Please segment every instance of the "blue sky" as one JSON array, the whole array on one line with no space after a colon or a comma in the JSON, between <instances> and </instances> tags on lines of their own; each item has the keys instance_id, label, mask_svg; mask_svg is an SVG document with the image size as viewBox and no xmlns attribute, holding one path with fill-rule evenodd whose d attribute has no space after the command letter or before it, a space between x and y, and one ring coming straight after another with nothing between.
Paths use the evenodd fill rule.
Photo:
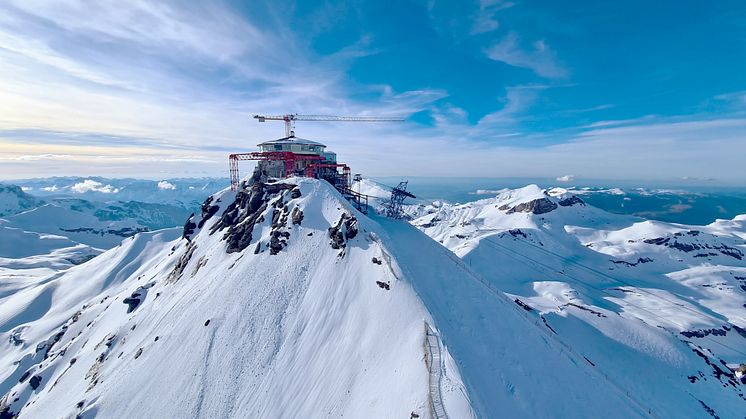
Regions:
<instances>
[{"instance_id":1,"label":"blue sky","mask_svg":"<svg viewBox=\"0 0 746 419\"><path fill-rule=\"evenodd\" d=\"M250 150L260 141L283 134L281 124L259 124L248 117L256 113L287 113L408 116L406 123L298 123L298 136L325 142L357 171L374 176L390 175L644 179L705 181L734 184L746 180L743 164L746 149L746 3L740 1L571 1L400 1L294 2L82 1L10 0L0 4L0 178L60 175L88 175L158 177L225 175L227 152Z\"/></svg>"}]
</instances>

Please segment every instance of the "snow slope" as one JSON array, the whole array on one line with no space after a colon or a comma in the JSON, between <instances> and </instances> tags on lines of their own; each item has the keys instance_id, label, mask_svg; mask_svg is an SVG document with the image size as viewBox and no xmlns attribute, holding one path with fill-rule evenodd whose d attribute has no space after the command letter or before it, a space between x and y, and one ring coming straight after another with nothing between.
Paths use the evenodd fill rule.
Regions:
<instances>
[{"instance_id":1,"label":"snow slope","mask_svg":"<svg viewBox=\"0 0 746 419\"><path fill-rule=\"evenodd\" d=\"M26 193L19 186L8 184L0 184L0 217L16 214L43 204L42 200L38 199L33 196Z\"/></svg>"},{"instance_id":2,"label":"snow slope","mask_svg":"<svg viewBox=\"0 0 746 419\"><path fill-rule=\"evenodd\" d=\"M5 218L4 222L5 226L21 230L57 236L63 236L71 240L97 248L107 249L116 245L123 239L142 231L148 231L147 227L133 220L126 219L116 220L101 219L85 208L73 208L57 203L49 203L33 209ZM3 237L3 241L8 240Z\"/></svg>"},{"instance_id":3,"label":"snow slope","mask_svg":"<svg viewBox=\"0 0 746 419\"><path fill-rule=\"evenodd\" d=\"M647 221L635 217L610 214L585 204L580 198L562 190L544 191L533 185L521 189L500 191L495 197L461 205L443 204L422 209L426 214L411 222L420 229L449 248L491 285L507 294L532 317L605 376L634 397L656 417L699 417L711 414L721 417L741 417L746 405L743 394L743 383L736 371L746 362L746 270L743 216L698 227Z\"/></svg>"},{"instance_id":4,"label":"snow slope","mask_svg":"<svg viewBox=\"0 0 746 419\"><path fill-rule=\"evenodd\" d=\"M364 229L343 250L331 248L326 229L350 208L317 183L305 183L295 204L304 204L306 215L300 226L287 221L288 247L274 256L266 249L255 256L254 245L239 252L227 254L223 231L210 235L206 228L220 221L220 212L189 241L166 242L163 233L143 233L120 246L39 286L17 292L2 302L3 361L3 393L8 392L9 411L16 412L25 404L20 416L39 417L73 414L114 416L189 417L249 417L308 416L341 412L382 417L403 416L428 410L428 371L422 359L426 313L412 291L391 292L378 287L373 279L393 280L385 268L370 261L378 248ZM444 372L450 409L459 417L471 415L456 371L445 366ZM268 208L267 218L256 230L256 241L270 241L272 207ZM144 301L129 314L123 300L138 289ZM35 351L39 343L65 329L44 361L47 347ZM214 199L226 206L233 201L233 193L225 191ZM36 390L30 387L32 377L42 377ZM24 342L14 346L7 336L16 336ZM17 382L30 367L34 371L21 383ZM176 267L187 262L181 275Z\"/></svg>"},{"instance_id":5,"label":"snow slope","mask_svg":"<svg viewBox=\"0 0 746 419\"><path fill-rule=\"evenodd\" d=\"M287 417L443 417L553 417L644 416L646 409L508 299L475 275L457 257L405 222L363 217L325 182L308 179L291 179L275 184L255 184L236 193L226 190L212 196L203 204L202 213L186 224L180 239L173 230L139 234L86 263L0 297L0 394L4 394L0 412L27 417Z\"/></svg>"}]
</instances>

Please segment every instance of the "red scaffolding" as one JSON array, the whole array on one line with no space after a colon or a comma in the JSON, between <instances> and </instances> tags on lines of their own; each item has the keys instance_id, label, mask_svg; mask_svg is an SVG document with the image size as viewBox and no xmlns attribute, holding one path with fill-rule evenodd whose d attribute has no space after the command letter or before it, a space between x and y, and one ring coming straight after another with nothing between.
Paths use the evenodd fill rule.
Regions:
<instances>
[{"instance_id":1,"label":"red scaffolding","mask_svg":"<svg viewBox=\"0 0 746 419\"><path fill-rule=\"evenodd\" d=\"M240 179L240 175L238 162L249 160L280 161L284 162L285 170L285 175L288 177L295 175L295 162L303 160L316 161L323 160L323 157L318 155L310 155L298 154L291 152L252 152L248 153L235 153L229 155L229 166L231 186L231 190L237 190Z\"/></svg>"},{"instance_id":2,"label":"red scaffolding","mask_svg":"<svg viewBox=\"0 0 746 419\"><path fill-rule=\"evenodd\" d=\"M310 163L306 166L305 173L305 177L319 178L323 176L318 169L335 169L335 186L340 186L344 189L348 189L350 187L351 173L351 169L346 164L330 163ZM343 169L341 174L337 172L338 167Z\"/></svg>"}]
</instances>

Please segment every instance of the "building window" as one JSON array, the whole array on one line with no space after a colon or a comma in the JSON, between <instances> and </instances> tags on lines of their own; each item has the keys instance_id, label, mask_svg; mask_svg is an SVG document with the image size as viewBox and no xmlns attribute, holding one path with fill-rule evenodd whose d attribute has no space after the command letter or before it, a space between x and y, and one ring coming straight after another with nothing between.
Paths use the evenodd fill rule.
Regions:
<instances>
[{"instance_id":1,"label":"building window","mask_svg":"<svg viewBox=\"0 0 746 419\"><path fill-rule=\"evenodd\" d=\"M281 145L274 145L274 150L277 151L281 151L283 148L283 146Z\"/></svg>"}]
</instances>

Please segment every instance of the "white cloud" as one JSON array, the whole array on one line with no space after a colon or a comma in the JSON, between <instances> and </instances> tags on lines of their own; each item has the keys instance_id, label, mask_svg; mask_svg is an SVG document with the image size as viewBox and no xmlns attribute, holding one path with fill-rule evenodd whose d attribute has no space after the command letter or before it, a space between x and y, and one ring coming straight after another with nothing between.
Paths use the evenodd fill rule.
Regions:
<instances>
[{"instance_id":1,"label":"white cloud","mask_svg":"<svg viewBox=\"0 0 746 419\"><path fill-rule=\"evenodd\" d=\"M157 185L159 189L164 190L175 190L176 188L177 187L173 184L167 181L163 180L164 181L159 181Z\"/></svg>"},{"instance_id":2,"label":"white cloud","mask_svg":"<svg viewBox=\"0 0 746 419\"><path fill-rule=\"evenodd\" d=\"M21 189L23 192L27 192L33 190L33 188L31 187L22 186Z\"/></svg>"},{"instance_id":3,"label":"white cloud","mask_svg":"<svg viewBox=\"0 0 746 419\"><path fill-rule=\"evenodd\" d=\"M481 0L479 8L474 17L474 20L470 32L473 35L491 32L497 30L499 27L499 23L496 16L499 11L513 6L515 3L501 0Z\"/></svg>"},{"instance_id":4,"label":"white cloud","mask_svg":"<svg viewBox=\"0 0 746 419\"><path fill-rule=\"evenodd\" d=\"M49 160L53 160L68 159L74 156L67 154L39 154L37 155L22 155L14 156L16 155L6 156L0 155L0 160L30 161Z\"/></svg>"},{"instance_id":5,"label":"white cloud","mask_svg":"<svg viewBox=\"0 0 746 419\"><path fill-rule=\"evenodd\" d=\"M44 187L43 186L42 190L48 192L56 192L59 188L55 185L52 186Z\"/></svg>"},{"instance_id":6,"label":"white cloud","mask_svg":"<svg viewBox=\"0 0 746 419\"><path fill-rule=\"evenodd\" d=\"M481 189L477 189L476 191L471 194L478 195L496 195L502 192L504 192L504 190L495 190Z\"/></svg>"},{"instance_id":7,"label":"white cloud","mask_svg":"<svg viewBox=\"0 0 746 419\"><path fill-rule=\"evenodd\" d=\"M108 184L104 185L100 182L95 181L90 179L87 179L82 182L76 183L69 188L74 192L79 193L93 192L107 193L118 193L119 189L112 186Z\"/></svg>"},{"instance_id":8,"label":"white cloud","mask_svg":"<svg viewBox=\"0 0 746 419\"><path fill-rule=\"evenodd\" d=\"M555 54L543 40L536 41L532 43L530 49L524 49L521 44L521 40L516 33L511 32L502 39L501 41L485 50L486 55L491 59L496 61L500 61L513 66L530 69L540 76L548 78L562 78L567 76L567 70L557 62Z\"/></svg>"},{"instance_id":9,"label":"white cloud","mask_svg":"<svg viewBox=\"0 0 746 419\"><path fill-rule=\"evenodd\" d=\"M570 182L574 181L575 177L574 175L564 175L556 178L556 181L561 182Z\"/></svg>"}]
</instances>

